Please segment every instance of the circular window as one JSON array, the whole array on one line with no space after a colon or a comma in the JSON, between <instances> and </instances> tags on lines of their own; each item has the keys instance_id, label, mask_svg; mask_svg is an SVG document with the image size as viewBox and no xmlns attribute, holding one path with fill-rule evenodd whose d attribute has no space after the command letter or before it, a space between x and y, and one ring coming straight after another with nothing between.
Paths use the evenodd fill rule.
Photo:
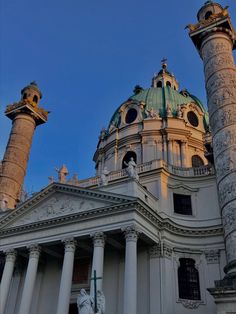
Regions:
<instances>
[{"instance_id":1,"label":"circular window","mask_svg":"<svg viewBox=\"0 0 236 314\"><path fill-rule=\"evenodd\" d=\"M187 117L189 122L192 126L197 127L199 123L197 115L192 111L190 111L187 113Z\"/></svg>"},{"instance_id":2,"label":"circular window","mask_svg":"<svg viewBox=\"0 0 236 314\"><path fill-rule=\"evenodd\" d=\"M131 123L137 118L137 110L133 108L129 109L126 115L125 119L126 123L130 124Z\"/></svg>"}]
</instances>

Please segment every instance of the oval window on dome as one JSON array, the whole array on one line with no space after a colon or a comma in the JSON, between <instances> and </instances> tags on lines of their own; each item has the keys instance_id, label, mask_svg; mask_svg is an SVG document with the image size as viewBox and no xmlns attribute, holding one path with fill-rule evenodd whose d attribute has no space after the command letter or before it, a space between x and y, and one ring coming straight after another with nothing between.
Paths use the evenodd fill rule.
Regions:
<instances>
[{"instance_id":1,"label":"oval window on dome","mask_svg":"<svg viewBox=\"0 0 236 314\"><path fill-rule=\"evenodd\" d=\"M137 114L138 114L136 109L132 108L130 108L127 113L125 119L126 123L129 124L133 122L137 118Z\"/></svg>"},{"instance_id":2,"label":"oval window on dome","mask_svg":"<svg viewBox=\"0 0 236 314\"><path fill-rule=\"evenodd\" d=\"M199 121L197 116L193 111L189 111L187 114L187 117L189 122L192 126L197 127L199 125Z\"/></svg>"}]
</instances>

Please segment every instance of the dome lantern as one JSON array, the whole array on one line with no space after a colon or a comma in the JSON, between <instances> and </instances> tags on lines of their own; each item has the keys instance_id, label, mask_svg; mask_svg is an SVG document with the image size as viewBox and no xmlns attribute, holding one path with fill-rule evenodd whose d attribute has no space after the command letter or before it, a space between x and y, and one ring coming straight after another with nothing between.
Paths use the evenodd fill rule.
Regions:
<instances>
[{"instance_id":1,"label":"dome lantern","mask_svg":"<svg viewBox=\"0 0 236 314\"><path fill-rule=\"evenodd\" d=\"M165 58L163 58L161 62L162 62L162 69L156 74L154 74L154 76L152 80L152 87L156 88L160 88L168 86L173 89L178 90L179 86L178 82L175 77L173 73L169 72L167 69L167 59Z\"/></svg>"}]
</instances>

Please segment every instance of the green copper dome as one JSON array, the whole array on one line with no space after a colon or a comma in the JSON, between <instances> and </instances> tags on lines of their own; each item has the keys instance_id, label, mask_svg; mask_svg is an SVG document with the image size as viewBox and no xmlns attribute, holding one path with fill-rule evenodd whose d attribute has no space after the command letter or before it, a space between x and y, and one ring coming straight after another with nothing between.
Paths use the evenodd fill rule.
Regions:
<instances>
[{"instance_id":1,"label":"green copper dome","mask_svg":"<svg viewBox=\"0 0 236 314\"><path fill-rule=\"evenodd\" d=\"M201 110L204 114L204 123L206 128L208 125L208 114L200 100L195 96L188 93L187 89L179 92L175 89L169 86L165 86L163 87L152 87L145 89L140 88L136 94L131 96L128 100L142 102L145 104L145 110L149 110L152 109L159 113L159 116L162 118L166 117L166 109L168 105L171 109L174 118L177 114L177 106L190 103L194 103L199 106ZM110 122L109 127L111 124L119 128L120 113L119 112L120 106L114 114ZM144 110L143 117L146 118Z\"/></svg>"}]
</instances>

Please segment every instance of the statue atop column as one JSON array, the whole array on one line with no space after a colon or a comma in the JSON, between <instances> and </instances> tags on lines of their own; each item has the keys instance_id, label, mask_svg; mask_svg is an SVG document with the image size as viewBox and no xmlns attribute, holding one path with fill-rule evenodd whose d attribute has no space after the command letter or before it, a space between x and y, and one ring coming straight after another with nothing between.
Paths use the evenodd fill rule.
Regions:
<instances>
[{"instance_id":1,"label":"statue atop column","mask_svg":"<svg viewBox=\"0 0 236 314\"><path fill-rule=\"evenodd\" d=\"M133 157L131 157L129 162L128 163L124 161L124 163L127 167L126 169L127 173L129 176L129 177L134 179L139 180L139 177L137 171L137 164L135 162Z\"/></svg>"}]
</instances>

